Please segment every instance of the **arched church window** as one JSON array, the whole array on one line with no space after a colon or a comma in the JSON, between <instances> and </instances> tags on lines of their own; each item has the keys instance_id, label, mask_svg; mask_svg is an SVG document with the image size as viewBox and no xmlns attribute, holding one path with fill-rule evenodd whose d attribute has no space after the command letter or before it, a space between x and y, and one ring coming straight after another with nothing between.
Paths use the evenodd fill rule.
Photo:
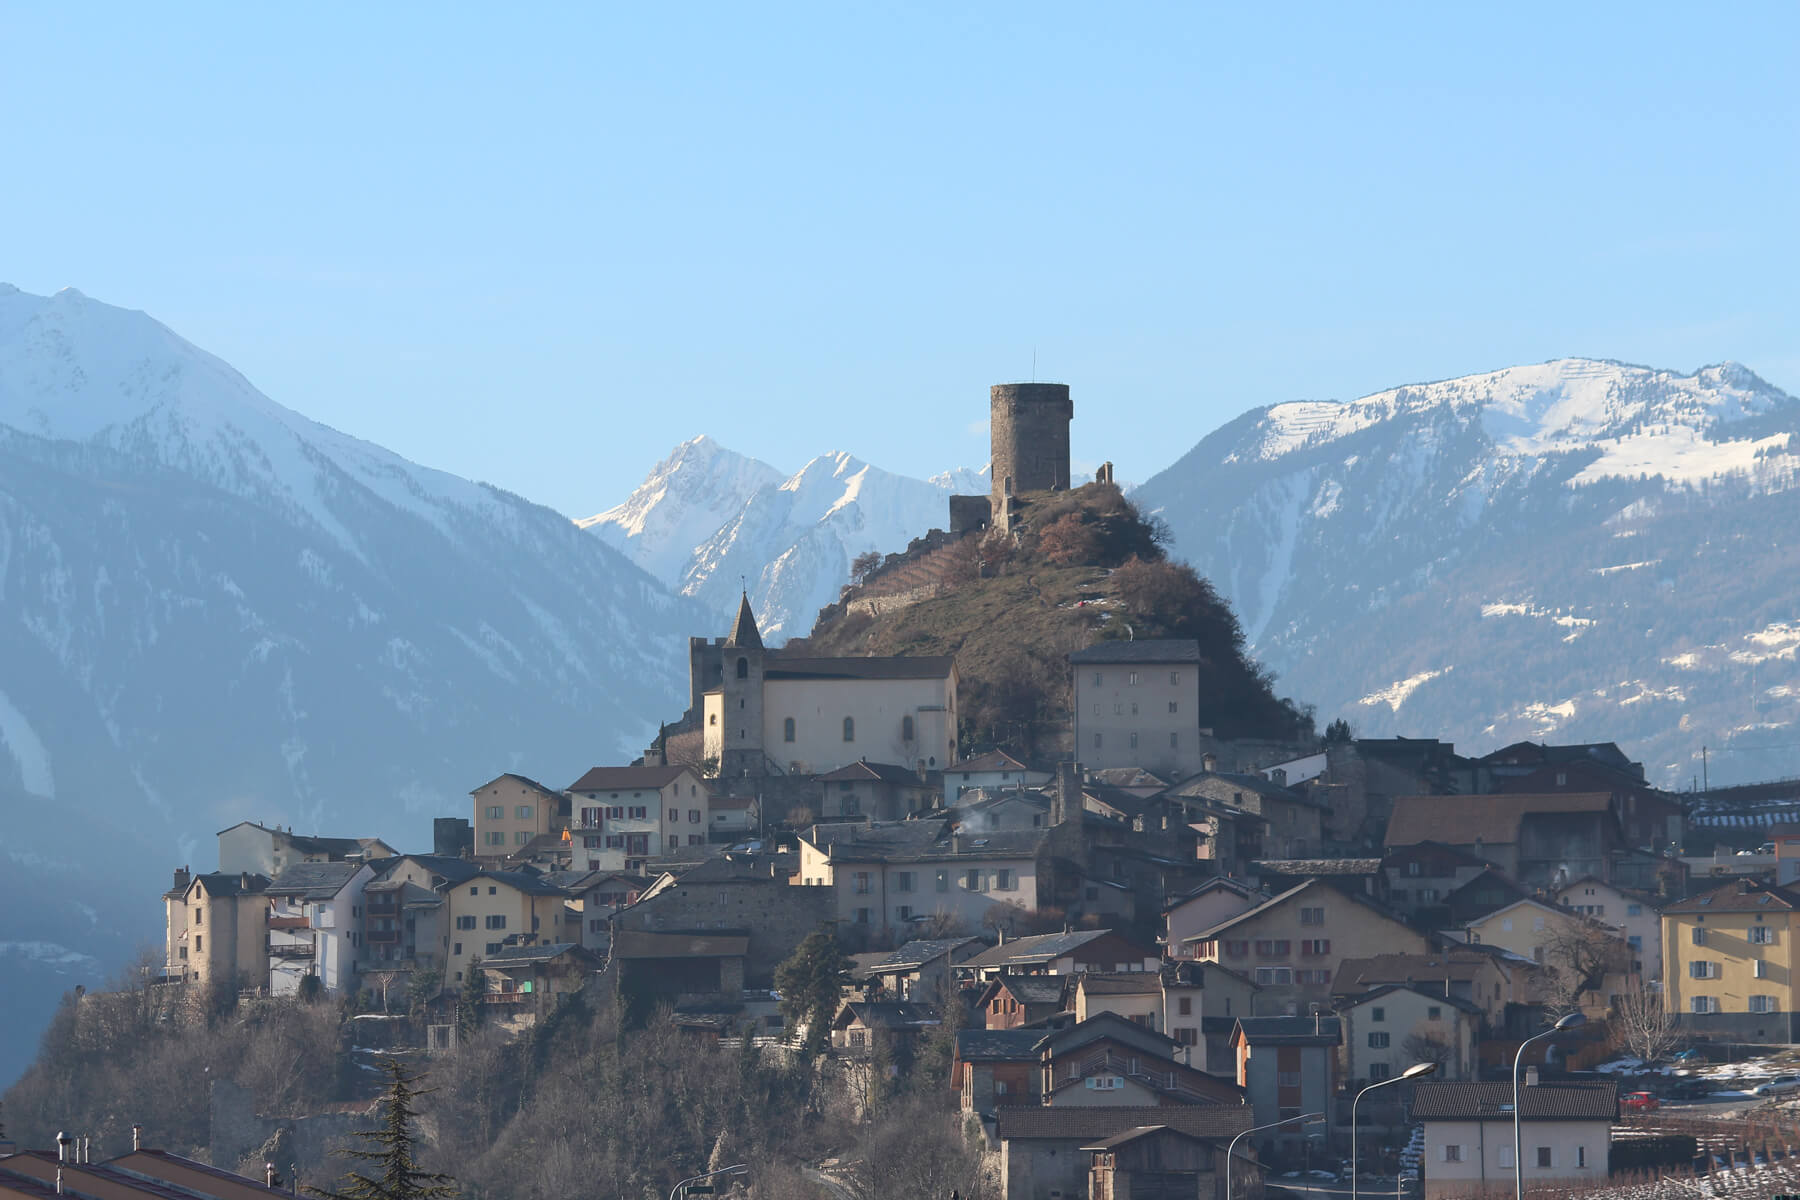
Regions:
<instances>
[{"instance_id":1,"label":"arched church window","mask_svg":"<svg viewBox=\"0 0 1800 1200\"><path fill-rule=\"evenodd\" d=\"M843 720L843 741L850 742L854 741L855 733L854 718L846 716Z\"/></svg>"},{"instance_id":2,"label":"arched church window","mask_svg":"<svg viewBox=\"0 0 1800 1200\"><path fill-rule=\"evenodd\" d=\"M789 717L784 720L784 741L788 743L793 743L796 739L796 722L794 718Z\"/></svg>"},{"instance_id":3,"label":"arched church window","mask_svg":"<svg viewBox=\"0 0 1800 1200\"><path fill-rule=\"evenodd\" d=\"M748 674L748 666L747 657L739 657L736 664L736 677L740 679L746 679Z\"/></svg>"}]
</instances>

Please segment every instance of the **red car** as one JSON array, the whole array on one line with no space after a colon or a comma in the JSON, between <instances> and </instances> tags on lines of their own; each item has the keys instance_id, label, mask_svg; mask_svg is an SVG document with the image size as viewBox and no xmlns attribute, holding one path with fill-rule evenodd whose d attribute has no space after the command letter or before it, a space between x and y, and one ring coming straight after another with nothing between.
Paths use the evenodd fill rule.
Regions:
<instances>
[{"instance_id":1,"label":"red car","mask_svg":"<svg viewBox=\"0 0 1800 1200\"><path fill-rule=\"evenodd\" d=\"M1640 1091L1627 1094L1621 1097L1619 1103L1621 1110L1628 1112L1649 1112L1659 1109L1660 1103L1657 1097L1649 1092Z\"/></svg>"}]
</instances>

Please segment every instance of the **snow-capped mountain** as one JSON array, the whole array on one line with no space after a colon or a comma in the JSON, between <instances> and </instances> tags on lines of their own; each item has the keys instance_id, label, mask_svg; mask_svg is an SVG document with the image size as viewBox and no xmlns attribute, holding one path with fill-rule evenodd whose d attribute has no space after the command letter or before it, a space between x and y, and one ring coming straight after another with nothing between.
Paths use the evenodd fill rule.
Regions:
<instances>
[{"instance_id":1,"label":"snow-capped mountain","mask_svg":"<svg viewBox=\"0 0 1800 1200\"><path fill-rule=\"evenodd\" d=\"M922 481L889 473L841 452L818 456L785 480L775 468L727 449L704 435L678 446L622 504L577 523L624 552L653 575L717 613L729 614L736 607L740 587L747 585L765 636L779 639L807 634L820 608L836 600L859 553L901 551L911 539L945 523L949 494L988 492L987 471L955 470Z\"/></svg>"},{"instance_id":2,"label":"snow-capped mountain","mask_svg":"<svg viewBox=\"0 0 1800 1200\"><path fill-rule=\"evenodd\" d=\"M9 959L68 973L86 955L114 964L130 946L158 937L159 896L174 866L215 867L214 832L244 818L283 823L303 832L381 836L402 847L429 847L431 816L469 814L468 790L503 770L520 770L558 785L593 763L626 761L685 699L686 635L706 628L699 610L559 515L507 493L426 468L309 420L264 397L233 369L148 317L65 291L47 299L0 287L0 809L9 815L0 836L0 942ZM0 1081L19 1065L0 1060Z\"/></svg>"},{"instance_id":3,"label":"snow-capped mountain","mask_svg":"<svg viewBox=\"0 0 1800 1200\"><path fill-rule=\"evenodd\" d=\"M1288 403L1251 411L1219 430L1133 495L1171 524L1177 549L1235 605L1255 654L1282 677L1282 691L1316 703L1322 720L1343 714L1363 733L1441 734L1480 750L1522 738L1620 741L1666 785L1687 785L1708 745L1713 781L1800 774L1799 602L1791 589L1800 525L1800 402L1733 363L1684 374L1580 358L1389 390L1348 403Z\"/></svg>"}]
</instances>

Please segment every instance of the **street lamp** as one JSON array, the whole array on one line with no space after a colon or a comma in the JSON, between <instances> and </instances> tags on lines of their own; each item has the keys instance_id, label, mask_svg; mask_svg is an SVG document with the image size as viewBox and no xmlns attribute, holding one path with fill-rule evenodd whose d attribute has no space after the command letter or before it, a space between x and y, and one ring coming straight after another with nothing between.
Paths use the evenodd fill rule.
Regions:
<instances>
[{"instance_id":1,"label":"street lamp","mask_svg":"<svg viewBox=\"0 0 1800 1200\"><path fill-rule=\"evenodd\" d=\"M1565 1015L1550 1028L1522 1042L1515 1056L1512 1079L1515 1189L1516 1200L1523 1200L1523 1167L1521 1114L1519 1088L1519 1073L1524 1049L1534 1042L1550 1036L1555 1033L1578 1027L1585 1023L1585 1015L1578 1010Z\"/></svg>"},{"instance_id":2,"label":"street lamp","mask_svg":"<svg viewBox=\"0 0 1800 1200\"><path fill-rule=\"evenodd\" d=\"M1352 1200L1357 1200L1358 1193L1357 1172L1357 1107L1363 1094L1380 1087L1392 1085L1407 1080L1420 1078L1431 1074L1437 1070L1439 1064L1429 1061L1415 1064L1404 1070L1401 1074L1373 1083L1359 1091L1353 1099L1351 1129L1352 1150L1351 1159Z\"/></svg>"},{"instance_id":3,"label":"street lamp","mask_svg":"<svg viewBox=\"0 0 1800 1200\"><path fill-rule=\"evenodd\" d=\"M1243 1138L1251 1134L1295 1123L1324 1122L1325 1116L1324 1112L1319 1112L1292 1117L1248 1129L1235 1136L1229 1143L1225 1165L1226 1181L1225 1200L1231 1200L1232 1190L1232 1163L1236 1144Z\"/></svg>"},{"instance_id":4,"label":"street lamp","mask_svg":"<svg viewBox=\"0 0 1800 1200\"><path fill-rule=\"evenodd\" d=\"M736 1175L747 1173L747 1164L738 1164L726 1168L697 1175L681 1181L675 1185L669 1196L669 1200L675 1200L688 1185L708 1179L721 1176Z\"/></svg>"}]
</instances>

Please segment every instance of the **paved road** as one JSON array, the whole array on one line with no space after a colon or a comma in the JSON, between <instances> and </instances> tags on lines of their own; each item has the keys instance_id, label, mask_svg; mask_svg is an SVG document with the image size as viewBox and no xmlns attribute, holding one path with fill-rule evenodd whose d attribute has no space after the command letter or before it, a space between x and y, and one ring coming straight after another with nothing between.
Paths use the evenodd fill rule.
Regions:
<instances>
[{"instance_id":1,"label":"paved road","mask_svg":"<svg viewBox=\"0 0 1800 1200\"><path fill-rule=\"evenodd\" d=\"M1266 1180L1267 1186L1278 1186L1304 1196L1316 1197L1320 1200L1348 1200L1354 1194L1348 1182L1327 1182L1323 1180L1308 1178L1295 1179L1270 1176ZM1354 1193L1363 1200L1384 1200L1396 1196L1396 1181L1391 1177L1383 1179L1365 1176Z\"/></svg>"}]
</instances>

